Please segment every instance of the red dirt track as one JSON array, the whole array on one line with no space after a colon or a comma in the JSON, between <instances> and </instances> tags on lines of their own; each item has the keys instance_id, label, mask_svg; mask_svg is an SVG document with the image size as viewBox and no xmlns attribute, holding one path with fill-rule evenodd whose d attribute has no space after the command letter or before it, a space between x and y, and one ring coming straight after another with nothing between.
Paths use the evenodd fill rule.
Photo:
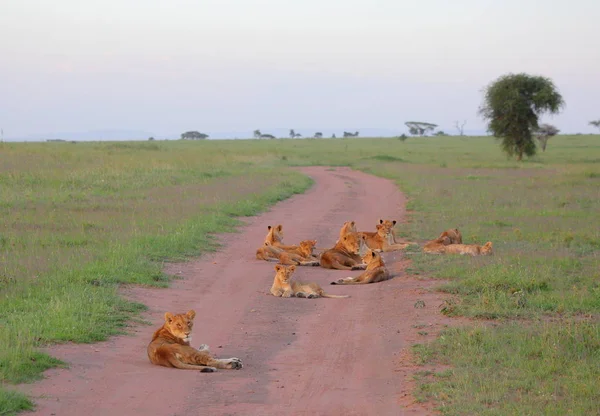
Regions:
<instances>
[{"instance_id":1,"label":"red dirt track","mask_svg":"<svg viewBox=\"0 0 600 416\"><path fill-rule=\"evenodd\" d=\"M298 280L318 282L330 293L351 295L350 299L326 299L276 298L268 294L274 275L274 263L256 260L253 255L266 236L268 225L284 224L284 243L292 244L304 239L317 239L318 247L332 247L344 221L355 220L360 231L373 230L380 217L405 221L405 198L392 182L346 168L309 167L300 169L317 183L307 192L277 204L271 211L248 220L241 233L222 236L223 249L187 263L169 265L166 272L183 277L167 289L129 288L124 294L149 306L149 311L143 317L153 324L134 326L131 335L112 338L106 342L89 345L60 345L48 349L49 353L70 363L70 368L48 370L46 379L38 383L22 386L21 390L33 396L37 404L36 415L78 416L115 415L167 415L171 416L204 415L403 415L432 414L431 409L416 404L410 394L412 366L408 361L410 345L429 339L450 320L439 314L440 296L427 291L435 283L406 277L402 253L386 253L384 257L395 278L382 283L360 286L330 286L330 282L337 278L358 275L360 271L327 270L319 267L298 267L295 276ZM146 355L146 348L154 330L162 324L165 311L180 313L190 309L196 310L192 347L205 343L217 357L240 357L245 365L242 370L221 370L213 374L151 366ZM414 307L416 300L424 300L425 308ZM427 327L415 330L417 324Z\"/></svg>"}]
</instances>

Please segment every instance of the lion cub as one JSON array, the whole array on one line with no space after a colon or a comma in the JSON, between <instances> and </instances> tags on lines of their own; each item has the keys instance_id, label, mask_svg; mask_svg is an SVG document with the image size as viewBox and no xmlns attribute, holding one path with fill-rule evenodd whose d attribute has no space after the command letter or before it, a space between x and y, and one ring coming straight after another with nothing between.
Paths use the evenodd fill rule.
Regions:
<instances>
[{"instance_id":1,"label":"lion cub","mask_svg":"<svg viewBox=\"0 0 600 416\"><path fill-rule=\"evenodd\" d=\"M435 253L439 254L444 252L444 247L453 244L462 244L462 236L458 228L453 229L449 229L441 233L438 238L427 242L423 247L423 251L427 253Z\"/></svg>"},{"instance_id":2,"label":"lion cub","mask_svg":"<svg viewBox=\"0 0 600 416\"><path fill-rule=\"evenodd\" d=\"M265 242L263 246L256 250L256 259L269 261L273 259L278 260L280 264L288 265L319 266L319 260L312 254L316 240L306 240L301 242L298 250L291 252L286 251L278 247L272 245L268 242ZM301 255L296 253L303 253Z\"/></svg>"},{"instance_id":3,"label":"lion cub","mask_svg":"<svg viewBox=\"0 0 600 416\"><path fill-rule=\"evenodd\" d=\"M371 250L363 257L363 260L367 265L366 271L356 277L348 277L339 279L336 281L330 283L333 285L347 285L376 283L388 280L391 276L381 256L378 252Z\"/></svg>"},{"instance_id":4,"label":"lion cub","mask_svg":"<svg viewBox=\"0 0 600 416\"><path fill-rule=\"evenodd\" d=\"M343 295L332 295L325 293L323 289L316 283L310 283L306 284L291 280L291 276L295 272L296 268L294 265L287 267L279 264L275 266L276 272L272 286L270 290L271 294L277 297L288 297L317 298L321 297L328 298L345 298L350 297Z\"/></svg>"},{"instance_id":5,"label":"lion cub","mask_svg":"<svg viewBox=\"0 0 600 416\"><path fill-rule=\"evenodd\" d=\"M493 254L492 250L493 246L492 242L487 242L485 245L481 246L474 244L475 245L459 244L451 244L443 247L440 253L449 254L456 254L476 256L481 255L491 255Z\"/></svg>"},{"instance_id":6,"label":"lion cub","mask_svg":"<svg viewBox=\"0 0 600 416\"><path fill-rule=\"evenodd\" d=\"M387 252L405 249L411 243L399 243L395 244L391 243L393 237L391 233L392 230L391 221L390 224L376 224L376 232L359 232L359 234L364 236L366 245L369 249L379 251Z\"/></svg>"},{"instance_id":7,"label":"lion cub","mask_svg":"<svg viewBox=\"0 0 600 416\"><path fill-rule=\"evenodd\" d=\"M193 320L196 314L194 310L190 310L185 314L178 314L174 315L169 312L165 312L165 324L155 332L151 341L147 348L147 353L151 363L162 366L183 369L191 369L203 372L213 372L219 369L242 369L242 363L239 358L217 359L211 356L208 346L204 345L198 350L190 346L192 326L193 326Z\"/></svg>"},{"instance_id":8,"label":"lion cub","mask_svg":"<svg viewBox=\"0 0 600 416\"><path fill-rule=\"evenodd\" d=\"M398 243L396 239L394 228L397 222L396 220L386 220L380 219L379 222L382 225L390 229L389 240L388 242L390 245Z\"/></svg>"}]
</instances>

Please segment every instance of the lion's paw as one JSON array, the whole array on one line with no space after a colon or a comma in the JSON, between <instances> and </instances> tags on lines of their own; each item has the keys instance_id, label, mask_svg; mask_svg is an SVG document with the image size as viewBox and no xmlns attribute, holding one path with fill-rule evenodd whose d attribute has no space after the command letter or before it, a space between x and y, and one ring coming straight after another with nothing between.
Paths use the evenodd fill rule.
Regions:
<instances>
[{"instance_id":1,"label":"lion's paw","mask_svg":"<svg viewBox=\"0 0 600 416\"><path fill-rule=\"evenodd\" d=\"M239 369L243 368L243 366L242 361L238 358L234 357L230 359L230 361L229 365L231 369Z\"/></svg>"}]
</instances>

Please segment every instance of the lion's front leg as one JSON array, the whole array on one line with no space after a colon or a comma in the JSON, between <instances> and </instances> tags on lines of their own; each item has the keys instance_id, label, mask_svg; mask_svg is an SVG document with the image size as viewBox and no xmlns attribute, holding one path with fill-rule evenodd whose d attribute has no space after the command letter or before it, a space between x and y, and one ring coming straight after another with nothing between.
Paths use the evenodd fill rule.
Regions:
<instances>
[{"instance_id":1,"label":"lion's front leg","mask_svg":"<svg viewBox=\"0 0 600 416\"><path fill-rule=\"evenodd\" d=\"M287 298L293 297L294 296L294 292L290 289L283 291L282 297Z\"/></svg>"}]
</instances>

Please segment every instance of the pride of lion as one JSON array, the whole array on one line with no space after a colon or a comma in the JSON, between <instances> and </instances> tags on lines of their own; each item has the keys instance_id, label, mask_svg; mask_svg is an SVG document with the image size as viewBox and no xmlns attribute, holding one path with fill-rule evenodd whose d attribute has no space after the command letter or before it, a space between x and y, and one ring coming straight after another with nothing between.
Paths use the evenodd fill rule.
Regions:
<instances>
[{"instance_id":1,"label":"pride of lion","mask_svg":"<svg viewBox=\"0 0 600 416\"><path fill-rule=\"evenodd\" d=\"M398 243L394 231L397 221L380 219L375 226L375 231L358 231L355 221L347 221L341 227L338 239L332 248L326 249L317 249L317 240L304 240L295 245L284 245L283 240L283 225L268 226L268 232L263 243L256 251L256 259L275 262L275 275L270 291L273 296L285 298L346 298L350 296L328 294L316 283L302 283L292 278L297 266L319 266L323 268L351 271L362 270L360 274L334 280L331 285L359 285L383 282L393 277L385 264L382 253L403 250L413 243ZM191 310L183 314L166 313L164 325L156 331L147 349L150 362L157 365L181 369L191 369L203 372L213 372L219 369L242 369L242 361L238 358L218 359L211 354L207 346L203 344L197 349L190 346L191 334L195 312ZM488 242L482 246L474 244L463 244L461 232L456 227L443 232L436 238L425 243L422 248L424 253L439 254L455 254L475 256L492 254L492 242Z\"/></svg>"}]
</instances>

